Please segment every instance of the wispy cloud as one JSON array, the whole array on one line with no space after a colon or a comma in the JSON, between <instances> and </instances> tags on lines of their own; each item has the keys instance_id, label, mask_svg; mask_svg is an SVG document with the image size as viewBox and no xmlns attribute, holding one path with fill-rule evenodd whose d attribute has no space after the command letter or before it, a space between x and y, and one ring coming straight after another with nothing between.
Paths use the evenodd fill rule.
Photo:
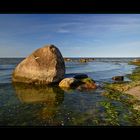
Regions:
<instances>
[{"instance_id":1,"label":"wispy cloud","mask_svg":"<svg viewBox=\"0 0 140 140\"><path fill-rule=\"evenodd\" d=\"M115 53L122 48L126 48L127 52L128 55L132 54L127 51L135 53L133 50L140 50L139 48L140 44L139 39L140 41L140 15L122 14L44 14L34 15L0 15L0 52L4 51L0 55L8 55L14 54L14 50L20 52L21 48L27 48L21 51L26 51L25 54L39 47L43 44L49 43L53 43L59 46L63 53L64 54L76 55L76 51L83 51L82 55L86 54L92 54L92 49L95 54L108 54L107 49L111 50ZM7 45L8 49L4 49ZM133 45L134 49L131 49ZM14 48L12 49L9 48Z\"/></svg>"},{"instance_id":2,"label":"wispy cloud","mask_svg":"<svg viewBox=\"0 0 140 140\"><path fill-rule=\"evenodd\" d=\"M58 31L56 32L61 33L70 33L70 30L64 29L58 29Z\"/></svg>"}]
</instances>

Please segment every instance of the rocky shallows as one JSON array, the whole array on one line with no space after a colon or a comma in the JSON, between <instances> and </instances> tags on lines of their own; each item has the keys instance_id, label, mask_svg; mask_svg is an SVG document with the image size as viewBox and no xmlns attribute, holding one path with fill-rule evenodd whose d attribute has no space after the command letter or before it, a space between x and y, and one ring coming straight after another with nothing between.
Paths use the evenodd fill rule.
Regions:
<instances>
[{"instance_id":1,"label":"rocky shallows","mask_svg":"<svg viewBox=\"0 0 140 140\"><path fill-rule=\"evenodd\" d=\"M105 91L101 94L104 96L112 103L106 102L102 104L105 109L106 109L107 115L109 115L110 123L114 125L120 125L121 119L124 122L129 123L127 124L131 123L131 125L140 125L140 62L139 62L135 60L128 63L130 64L138 66L133 70L132 74L125 75L132 81L126 81L110 83L105 83L104 90ZM113 116L111 112L111 115L110 113L114 107L114 110L119 110L123 112L125 114L121 116L121 118L120 120L120 115L118 111L114 112ZM118 106L114 105L114 103L118 104ZM116 120L115 124L114 121L114 120Z\"/></svg>"},{"instance_id":2,"label":"rocky shallows","mask_svg":"<svg viewBox=\"0 0 140 140\"><path fill-rule=\"evenodd\" d=\"M136 66L140 66L140 59L135 59L131 61L130 60L129 64L136 65Z\"/></svg>"},{"instance_id":3,"label":"rocky shallows","mask_svg":"<svg viewBox=\"0 0 140 140\"><path fill-rule=\"evenodd\" d=\"M67 62L75 62L84 63L91 62L95 60L95 58L64 58L64 61Z\"/></svg>"},{"instance_id":4,"label":"rocky shallows","mask_svg":"<svg viewBox=\"0 0 140 140\"><path fill-rule=\"evenodd\" d=\"M74 77L68 78L63 79L59 84L59 88L60 87L63 89L69 89L73 88L71 89L76 89L81 91L85 90L89 90L96 89L97 87L97 86L94 80L93 79L88 77L88 75L84 74L80 74L76 75Z\"/></svg>"},{"instance_id":5,"label":"rocky shallows","mask_svg":"<svg viewBox=\"0 0 140 140\"><path fill-rule=\"evenodd\" d=\"M127 74L126 77L127 77L132 81L123 81L123 77L124 76L117 76L112 78L112 79L120 81L121 81L123 82L118 82L112 83L110 84L111 83L106 83L105 86L106 89L113 90L115 94L115 91L124 93L130 94L131 91L133 91L133 95L135 96L134 90L135 91L137 90L135 89L139 89L138 86L140 86L140 62L137 61L137 64L135 59L134 61L128 62L132 65L136 65L137 67L136 66L135 70L133 70L132 74ZM135 90L132 89L134 88ZM137 88L135 88L136 86ZM132 93L131 94L132 96ZM140 101L140 98L139 99Z\"/></svg>"},{"instance_id":6,"label":"rocky shallows","mask_svg":"<svg viewBox=\"0 0 140 140\"><path fill-rule=\"evenodd\" d=\"M64 59L61 53L57 47L53 45L47 45L43 47L36 50L22 61L18 64L14 70L12 75L12 79L13 83L23 83L37 85L47 85L58 86L63 89L65 88L70 89L86 90L92 89L96 89L97 87L94 80L87 75L85 74L77 74L73 77L69 78L65 78L65 65ZM82 58L77 61L90 61L95 60L92 58L86 58L84 59ZM66 58L65 60L70 61L71 59Z\"/></svg>"}]
</instances>

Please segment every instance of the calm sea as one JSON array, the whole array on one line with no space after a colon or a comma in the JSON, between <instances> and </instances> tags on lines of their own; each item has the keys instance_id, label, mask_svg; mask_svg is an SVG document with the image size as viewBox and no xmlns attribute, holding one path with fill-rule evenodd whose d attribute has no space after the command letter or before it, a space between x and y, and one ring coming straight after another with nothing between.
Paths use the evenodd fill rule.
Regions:
<instances>
[{"instance_id":1,"label":"calm sea","mask_svg":"<svg viewBox=\"0 0 140 140\"><path fill-rule=\"evenodd\" d=\"M1 58L0 61L0 126L49 126L60 125L64 126L77 125L89 126L102 125L108 125L104 108L101 106L100 102L106 101L111 102L102 95L103 89L98 89L94 91L82 92L75 90L64 91L56 87L33 87L26 85L27 86L17 85L13 85L11 81L11 74L13 70L16 66L23 58ZM112 77L114 76L130 74L136 67L132 65L128 65L128 62L134 58L97 58L92 62L85 63L73 62L66 62L66 73L65 77L69 77L73 76L78 73L86 73L90 77L91 77L95 80L97 84L103 84L103 82L112 82ZM120 125L131 125L131 122L127 121L120 120ZM114 106L120 106L120 103L115 103ZM130 80L125 77L125 82ZM121 110L119 113L121 114Z\"/></svg>"}]
</instances>

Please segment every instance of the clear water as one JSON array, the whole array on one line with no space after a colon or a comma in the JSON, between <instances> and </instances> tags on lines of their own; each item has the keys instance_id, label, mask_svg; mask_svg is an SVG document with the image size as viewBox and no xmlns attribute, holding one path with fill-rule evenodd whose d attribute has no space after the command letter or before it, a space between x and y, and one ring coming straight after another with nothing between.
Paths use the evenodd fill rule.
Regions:
<instances>
[{"instance_id":1,"label":"clear water","mask_svg":"<svg viewBox=\"0 0 140 140\"><path fill-rule=\"evenodd\" d=\"M8 58L1 58L0 61L0 126L49 126L60 125L64 126L77 125L91 126L98 125L108 125L104 120L104 110L100 103L100 102L108 100L101 94L103 90L99 88L97 90L87 91L79 92L81 91L73 90L65 91L57 87L43 87L45 86L37 87L32 87L29 85L13 85L11 81L11 74L16 65L23 59L19 58L12 58L14 59ZM66 77L70 77L73 76L77 73L85 73L89 76L93 78L98 84L102 84L104 82L112 82L111 78L114 76L130 74L134 70L135 66L131 65L128 65L128 63L131 59L130 58L120 59L112 58L108 59L102 58L98 58L94 60L96 61L86 63L70 62L66 62ZM130 123L122 121L121 124L126 125ZM125 80L127 81L129 80L125 76ZM120 106L119 102L116 106Z\"/></svg>"}]
</instances>

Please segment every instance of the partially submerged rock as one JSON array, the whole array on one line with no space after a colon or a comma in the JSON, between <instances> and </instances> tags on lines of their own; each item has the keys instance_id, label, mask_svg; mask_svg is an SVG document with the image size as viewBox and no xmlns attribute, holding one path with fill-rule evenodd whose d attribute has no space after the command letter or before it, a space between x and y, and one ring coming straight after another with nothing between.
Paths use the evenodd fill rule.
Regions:
<instances>
[{"instance_id":1,"label":"partially submerged rock","mask_svg":"<svg viewBox=\"0 0 140 140\"><path fill-rule=\"evenodd\" d=\"M90 78L83 78L79 79L73 78L67 78L63 79L59 84L59 88L60 86L63 90L68 89L74 89L83 90L87 90L96 89L97 87L97 85L96 85L94 80Z\"/></svg>"},{"instance_id":2,"label":"partially submerged rock","mask_svg":"<svg viewBox=\"0 0 140 140\"><path fill-rule=\"evenodd\" d=\"M81 63L85 63L89 61L85 58L83 58L79 59L80 64Z\"/></svg>"},{"instance_id":3,"label":"partially submerged rock","mask_svg":"<svg viewBox=\"0 0 140 140\"><path fill-rule=\"evenodd\" d=\"M81 79L82 82L85 83L95 83L95 81L91 78L88 77L88 78Z\"/></svg>"},{"instance_id":4,"label":"partially submerged rock","mask_svg":"<svg viewBox=\"0 0 140 140\"><path fill-rule=\"evenodd\" d=\"M117 81L123 81L124 80L124 76L115 76L111 78L114 80Z\"/></svg>"},{"instance_id":5,"label":"partially submerged rock","mask_svg":"<svg viewBox=\"0 0 140 140\"><path fill-rule=\"evenodd\" d=\"M88 75L84 74L77 74L73 77L76 79L79 79L88 78Z\"/></svg>"},{"instance_id":6,"label":"partially submerged rock","mask_svg":"<svg viewBox=\"0 0 140 140\"><path fill-rule=\"evenodd\" d=\"M97 87L97 85L96 85L94 80L90 78L85 78L80 81L84 84L81 84L80 87L79 85L77 89L80 90L87 90L96 89Z\"/></svg>"},{"instance_id":7,"label":"partially submerged rock","mask_svg":"<svg viewBox=\"0 0 140 140\"><path fill-rule=\"evenodd\" d=\"M65 78L59 83L59 87L64 88L76 88L81 82L78 80L74 78Z\"/></svg>"},{"instance_id":8,"label":"partially submerged rock","mask_svg":"<svg viewBox=\"0 0 140 140\"><path fill-rule=\"evenodd\" d=\"M128 63L131 64L135 65L140 66L140 59L135 59L130 62Z\"/></svg>"},{"instance_id":9,"label":"partially submerged rock","mask_svg":"<svg viewBox=\"0 0 140 140\"><path fill-rule=\"evenodd\" d=\"M94 58L66 58L65 56L64 61L67 62L78 62L82 63L91 62L95 60Z\"/></svg>"},{"instance_id":10,"label":"partially submerged rock","mask_svg":"<svg viewBox=\"0 0 140 140\"><path fill-rule=\"evenodd\" d=\"M91 62L96 59L92 58L80 58L79 61L80 62L82 63Z\"/></svg>"},{"instance_id":11,"label":"partially submerged rock","mask_svg":"<svg viewBox=\"0 0 140 140\"><path fill-rule=\"evenodd\" d=\"M56 83L60 81L64 78L65 70L65 65L64 60L58 48L53 45L47 45L43 47L38 49L35 51L20 63L18 64L13 73L12 77L12 81L15 82L19 82L37 84L51 84Z\"/></svg>"},{"instance_id":12,"label":"partially submerged rock","mask_svg":"<svg viewBox=\"0 0 140 140\"><path fill-rule=\"evenodd\" d=\"M140 64L140 59L135 59L131 62L139 62Z\"/></svg>"},{"instance_id":13,"label":"partially submerged rock","mask_svg":"<svg viewBox=\"0 0 140 140\"><path fill-rule=\"evenodd\" d=\"M64 58L64 61L67 62L71 62L73 60L69 58Z\"/></svg>"}]
</instances>

